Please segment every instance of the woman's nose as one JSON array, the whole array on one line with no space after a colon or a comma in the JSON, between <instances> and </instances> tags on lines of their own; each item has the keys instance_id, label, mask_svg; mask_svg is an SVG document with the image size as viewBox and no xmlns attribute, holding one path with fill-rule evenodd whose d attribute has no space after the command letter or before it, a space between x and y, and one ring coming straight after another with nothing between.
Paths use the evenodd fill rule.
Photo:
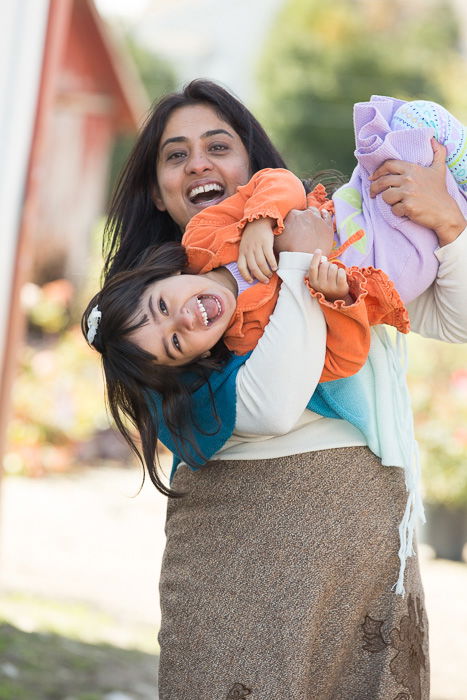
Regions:
<instances>
[{"instance_id":1,"label":"woman's nose","mask_svg":"<svg viewBox=\"0 0 467 700\"><path fill-rule=\"evenodd\" d=\"M206 153L202 151L195 152L186 160L187 172L193 174L200 173L208 171L212 169L212 165L210 160Z\"/></svg>"}]
</instances>

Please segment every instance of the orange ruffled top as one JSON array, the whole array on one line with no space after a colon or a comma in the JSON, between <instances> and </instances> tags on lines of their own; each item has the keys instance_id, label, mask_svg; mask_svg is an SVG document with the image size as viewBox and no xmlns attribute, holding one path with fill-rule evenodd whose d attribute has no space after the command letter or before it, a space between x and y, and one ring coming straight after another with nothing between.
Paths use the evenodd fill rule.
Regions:
<instances>
[{"instance_id":1,"label":"orange ruffled top","mask_svg":"<svg viewBox=\"0 0 467 700\"><path fill-rule=\"evenodd\" d=\"M190 273L204 273L228 263L237 261L242 232L247 223L262 217L270 217L276 221L275 235L280 235L284 227L284 218L291 209L305 209L308 205L332 210L332 201L327 199L324 185L319 185L307 196L301 181L285 169L264 169L255 174L247 184L238 188L235 194L216 205L207 208L192 218L181 241L187 250ZM346 270L353 304L346 306L344 301L329 302L304 279L310 293L320 303L327 325L327 340L325 361L320 381L328 381L354 375L366 362L370 345L370 326L383 323L394 326L405 334L410 328L407 310L391 280L383 271L372 268L348 268L335 258L354 240L358 238L358 233L340 249L333 250L329 258ZM281 280L275 272L267 285L259 283L250 287L240 294L237 300L237 307L223 338L227 347L236 354L243 354L253 349L262 335L276 304Z\"/></svg>"}]
</instances>

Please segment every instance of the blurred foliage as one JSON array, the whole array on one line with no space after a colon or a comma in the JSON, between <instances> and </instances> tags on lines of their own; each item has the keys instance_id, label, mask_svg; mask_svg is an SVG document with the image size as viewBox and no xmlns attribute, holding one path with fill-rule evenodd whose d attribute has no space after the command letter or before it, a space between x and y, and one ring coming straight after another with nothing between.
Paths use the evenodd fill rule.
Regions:
<instances>
[{"instance_id":1,"label":"blurred foliage","mask_svg":"<svg viewBox=\"0 0 467 700\"><path fill-rule=\"evenodd\" d=\"M425 501L432 503L441 503L452 506L467 505L467 345L453 345L425 339L413 334L409 339L411 362L409 376L409 383L414 409L416 436L420 444Z\"/></svg>"},{"instance_id":2,"label":"blurred foliage","mask_svg":"<svg viewBox=\"0 0 467 700\"><path fill-rule=\"evenodd\" d=\"M67 279L58 279L41 286L29 282L22 288L21 299L27 320L27 337L18 362L18 371L12 393L12 416L7 429L7 446L2 465L6 473L38 477L50 473L65 472L81 464L97 464L108 461L132 466L135 462L128 447L111 423L105 404L104 382L99 355L87 345L80 328L81 315L89 300L100 287L100 276L102 265L101 244L104 221L99 221L93 232L85 281L78 294L73 284Z\"/></svg>"},{"instance_id":3,"label":"blurred foliage","mask_svg":"<svg viewBox=\"0 0 467 700\"><path fill-rule=\"evenodd\" d=\"M258 110L261 120L291 168L300 176L308 176L324 168L337 168L348 176L354 168L352 110L354 102L367 101L372 94L383 94L405 99L425 98L440 102L462 119L467 113L466 93L458 88L466 82L467 72L459 54L459 37L458 22L449 3L445 0L418 0L408 3L403 0L336 0L332 3L323 3L318 0L288 0L273 27L259 66L259 82L261 93Z\"/></svg>"},{"instance_id":4,"label":"blurred foliage","mask_svg":"<svg viewBox=\"0 0 467 700\"><path fill-rule=\"evenodd\" d=\"M88 643L55 633L25 631L18 627L0 621L0 650L2 657L0 668L0 700L58 700L64 698L71 700L105 700L109 698L154 698L155 674L155 654L131 649L123 649L107 643Z\"/></svg>"},{"instance_id":5,"label":"blurred foliage","mask_svg":"<svg viewBox=\"0 0 467 700\"><path fill-rule=\"evenodd\" d=\"M176 89L176 77L172 66L165 60L136 42L128 33L126 36L125 45L136 65L139 74L151 102ZM136 138L136 134L121 134L116 140L112 156L110 171L109 192L112 192L120 172L130 152Z\"/></svg>"},{"instance_id":6,"label":"blurred foliage","mask_svg":"<svg viewBox=\"0 0 467 700\"><path fill-rule=\"evenodd\" d=\"M8 446L4 461L5 470L9 473L21 473L36 476L49 472L66 471L73 464L78 443L90 437L96 432L109 426L103 397L104 390L99 363L95 354L86 344L78 326L73 326L58 336L51 335L46 343L43 339L39 346L28 344L23 347L18 376L13 389L13 416L8 427Z\"/></svg>"},{"instance_id":7,"label":"blurred foliage","mask_svg":"<svg viewBox=\"0 0 467 700\"><path fill-rule=\"evenodd\" d=\"M153 101L160 98L161 96L174 90L176 86L176 78L174 70L169 62L143 46L134 39L131 35L127 34L125 40L125 45L135 63L150 100Z\"/></svg>"},{"instance_id":8,"label":"blurred foliage","mask_svg":"<svg viewBox=\"0 0 467 700\"><path fill-rule=\"evenodd\" d=\"M28 324L30 333L40 336L52 333L58 333L64 331L70 323L71 308L74 292L74 287L68 279L56 279L41 286L33 283L28 283L23 287L21 297L23 308L28 312Z\"/></svg>"},{"instance_id":9,"label":"blurred foliage","mask_svg":"<svg viewBox=\"0 0 467 700\"><path fill-rule=\"evenodd\" d=\"M124 625L109 612L86 602L58 600L41 596L28 592L10 592L0 592L0 623L5 622L18 627L27 632L49 633L92 644L103 643L129 649L131 648L152 653L158 650L157 642L154 638L154 629L152 624L126 620Z\"/></svg>"}]
</instances>

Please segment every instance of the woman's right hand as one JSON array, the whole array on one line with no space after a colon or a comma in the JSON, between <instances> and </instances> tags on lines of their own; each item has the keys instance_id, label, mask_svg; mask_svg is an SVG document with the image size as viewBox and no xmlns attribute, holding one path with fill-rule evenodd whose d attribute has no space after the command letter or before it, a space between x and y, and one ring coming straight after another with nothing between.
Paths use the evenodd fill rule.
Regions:
<instances>
[{"instance_id":1,"label":"woman's right hand","mask_svg":"<svg viewBox=\"0 0 467 700\"><path fill-rule=\"evenodd\" d=\"M274 239L274 249L277 255L281 252L299 252L314 253L318 247L327 257L332 249L334 234L331 214L324 210L320 212L317 208L312 207L305 210L291 210L284 221L284 231Z\"/></svg>"},{"instance_id":2,"label":"woman's right hand","mask_svg":"<svg viewBox=\"0 0 467 700\"><path fill-rule=\"evenodd\" d=\"M391 206L392 212L397 216L406 216L414 222L433 230L437 236L441 247L454 241L466 227L467 223L455 200L449 194L446 187L446 148L432 138L433 159L432 166L424 167L400 160L388 160L375 171L371 178L370 194L373 198L380 193L384 201Z\"/></svg>"}]
</instances>

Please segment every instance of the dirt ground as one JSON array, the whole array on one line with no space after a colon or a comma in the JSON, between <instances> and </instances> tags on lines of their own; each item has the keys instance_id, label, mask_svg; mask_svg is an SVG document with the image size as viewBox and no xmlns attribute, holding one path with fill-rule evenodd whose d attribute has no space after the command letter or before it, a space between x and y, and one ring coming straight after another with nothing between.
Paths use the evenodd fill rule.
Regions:
<instances>
[{"instance_id":1,"label":"dirt ground","mask_svg":"<svg viewBox=\"0 0 467 700\"><path fill-rule=\"evenodd\" d=\"M159 623L157 582L164 542L165 499L148 483L137 496L141 481L139 470L110 467L99 467L70 474L37 480L9 477L3 479L0 550L0 631L0 700L154 700L157 648L156 633ZM422 548L423 569L430 623L432 669L432 700L467 700L467 564L429 559L426 548Z\"/></svg>"}]
</instances>

